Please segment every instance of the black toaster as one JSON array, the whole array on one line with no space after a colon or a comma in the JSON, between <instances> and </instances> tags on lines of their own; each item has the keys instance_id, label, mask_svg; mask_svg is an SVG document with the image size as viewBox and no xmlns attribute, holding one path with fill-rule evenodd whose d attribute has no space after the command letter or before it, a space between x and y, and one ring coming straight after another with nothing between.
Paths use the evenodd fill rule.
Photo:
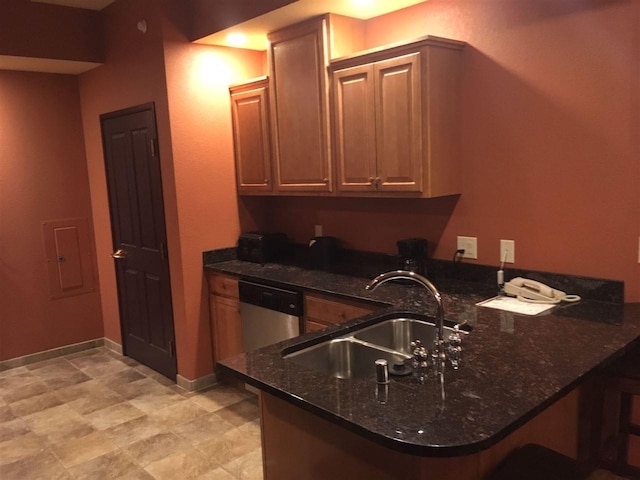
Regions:
<instances>
[{"instance_id":1,"label":"black toaster","mask_svg":"<svg viewBox=\"0 0 640 480\"><path fill-rule=\"evenodd\" d=\"M264 263L276 261L285 258L288 250L288 240L286 235L282 233L247 232L240 235L238 240L237 251L237 258L240 260L263 264Z\"/></svg>"}]
</instances>

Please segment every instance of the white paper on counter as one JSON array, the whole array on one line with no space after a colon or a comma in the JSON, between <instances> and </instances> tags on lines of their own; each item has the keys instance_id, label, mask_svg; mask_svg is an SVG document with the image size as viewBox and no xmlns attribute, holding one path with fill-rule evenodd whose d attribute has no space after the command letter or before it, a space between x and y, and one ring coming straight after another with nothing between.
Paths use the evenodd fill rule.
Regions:
<instances>
[{"instance_id":1,"label":"white paper on counter","mask_svg":"<svg viewBox=\"0 0 640 480\"><path fill-rule=\"evenodd\" d=\"M525 315L537 315L553 308L556 304L542 304L525 302L521 301L514 297L502 296L498 296L493 298L479 302L475 305L479 306L502 310Z\"/></svg>"}]
</instances>

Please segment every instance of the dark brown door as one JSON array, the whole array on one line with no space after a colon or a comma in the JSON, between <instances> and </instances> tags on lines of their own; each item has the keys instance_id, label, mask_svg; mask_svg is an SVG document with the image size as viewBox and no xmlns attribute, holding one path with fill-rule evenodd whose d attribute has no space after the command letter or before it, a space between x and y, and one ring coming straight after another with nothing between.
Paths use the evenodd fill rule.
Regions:
<instances>
[{"instance_id":1,"label":"dark brown door","mask_svg":"<svg viewBox=\"0 0 640 480\"><path fill-rule=\"evenodd\" d=\"M107 177L114 250L113 254L116 270L124 353L170 378L176 379L176 364L173 320L164 210L154 108L152 103L129 109L102 115L101 122Z\"/></svg>"}]
</instances>

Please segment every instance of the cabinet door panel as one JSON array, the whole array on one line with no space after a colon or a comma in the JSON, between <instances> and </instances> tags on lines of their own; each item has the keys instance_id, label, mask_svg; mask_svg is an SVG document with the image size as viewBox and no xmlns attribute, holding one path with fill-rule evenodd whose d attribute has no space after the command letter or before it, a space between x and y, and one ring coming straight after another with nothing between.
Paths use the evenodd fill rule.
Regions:
<instances>
[{"instance_id":1,"label":"cabinet door panel","mask_svg":"<svg viewBox=\"0 0 640 480\"><path fill-rule=\"evenodd\" d=\"M381 179L378 185L379 191L422 191L422 160L420 66L420 57L417 53L378 62L375 65L375 88L377 159L378 173Z\"/></svg>"},{"instance_id":2,"label":"cabinet door panel","mask_svg":"<svg viewBox=\"0 0 640 480\"><path fill-rule=\"evenodd\" d=\"M232 106L232 112L238 191L245 193L255 191L271 191L271 150L268 125L267 90L266 85L251 90L232 92L231 96Z\"/></svg>"},{"instance_id":3,"label":"cabinet door panel","mask_svg":"<svg viewBox=\"0 0 640 480\"><path fill-rule=\"evenodd\" d=\"M375 190L376 164L375 122L373 65L371 64L333 72L333 115L335 130L335 140L338 177L338 191L363 191Z\"/></svg>"},{"instance_id":4,"label":"cabinet door panel","mask_svg":"<svg viewBox=\"0 0 640 480\"><path fill-rule=\"evenodd\" d=\"M243 352L242 337L242 325L239 310L239 303L237 299L210 295L210 312L212 323L213 344L214 350L214 357L216 361L238 354Z\"/></svg>"},{"instance_id":5,"label":"cabinet door panel","mask_svg":"<svg viewBox=\"0 0 640 480\"><path fill-rule=\"evenodd\" d=\"M326 24L323 19L293 29L280 31L269 35L271 46L271 76L273 84L273 117L277 191L331 191L330 156L328 146L328 113L326 85L326 72L327 56L325 49Z\"/></svg>"}]
</instances>

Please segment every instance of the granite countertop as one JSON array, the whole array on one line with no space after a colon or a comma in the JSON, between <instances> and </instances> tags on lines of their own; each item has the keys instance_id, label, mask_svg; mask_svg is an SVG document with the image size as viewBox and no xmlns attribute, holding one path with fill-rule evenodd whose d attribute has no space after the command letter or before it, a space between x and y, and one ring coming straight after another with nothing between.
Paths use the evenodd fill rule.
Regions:
<instances>
[{"instance_id":1,"label":"granite countertop","mask_svg":"<svg viewBox=\"0 0 640 480\"><path fill-rule=\"evenodd\" d=\"M306 346L338 336L371 322L381 312L404 311L433 314L436 305L423 288L388 283L369 293L364 290L367 279L276 264L261 265L234 260L205 265L205 270L295 287L303 291L330 294L380 304L381 310L365 317L227 359L217 364L220 375L231 374L254 386L390 448L415 455L432 456L458 456L485 450L580 384L588 374L607 365L635 345L640 335L640 304L618 304L587 300L571 305L554 307L549 313L531 317L475 306L477 302L495 295L494 287L444 278L434 282L443 295L445 319L455 322L469 322L474 330L464 338L463 364L459 370L447 369L443 387L433 378L422 384L412 377L392 377L385 396L372 378L344 380L310 370L282 358L282 351Z\"/></svg>"}]
</instances>

